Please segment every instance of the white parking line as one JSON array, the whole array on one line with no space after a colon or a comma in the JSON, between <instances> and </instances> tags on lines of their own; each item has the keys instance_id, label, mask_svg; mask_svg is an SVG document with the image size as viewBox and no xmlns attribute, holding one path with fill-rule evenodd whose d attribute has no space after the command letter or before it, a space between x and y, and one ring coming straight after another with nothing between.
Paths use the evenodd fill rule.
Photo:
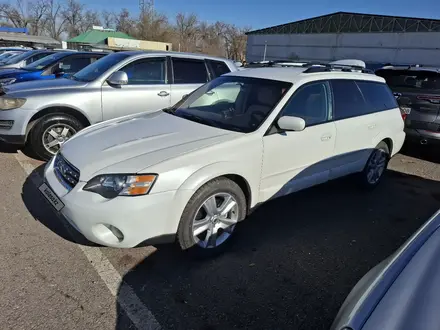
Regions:
<instances>
[{"instance_id":1,"label":"white parking line","mask_svg":"<svg viewBox=\"0 0 440 330\"><path fill-rule=\"evenodd\" d=\"M151 312L142 302L131 287L123 281L121 276L108 259L101 251L98 247L90 247L77 244L107 287L135 326L139 329L145 329L158 330L162 328ZM23 154L19 153L14 156L27 175L31 175L36 167L30 163ZM70 226L64 219L60 219L66 229L69 233L74 241L75 237ZM36 186L43 180L38 176L29 177Z\"/></svg>"}]
</instances>

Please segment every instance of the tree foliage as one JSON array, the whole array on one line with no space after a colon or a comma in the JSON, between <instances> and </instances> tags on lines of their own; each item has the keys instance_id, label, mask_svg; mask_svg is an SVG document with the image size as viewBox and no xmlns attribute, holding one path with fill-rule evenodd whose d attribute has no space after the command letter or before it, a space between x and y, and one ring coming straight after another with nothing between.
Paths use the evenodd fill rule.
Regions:
<instances>
[{"instance_id":1,"label":"tree foliage","mask_svg":"<svg viewBox=\"0 0 440 330\"><path fill-rule=\"evenodd\" d=\"M9 0L0 0L0 25L7 26L28 28L31 34L38 35L46 35L59 40L74 37L92 28L93 25L102 25L107 28L113 28L142 40L169 42L173 44L173 49L190 52L201 52L212 55L224 56L238 60L244 60L246 44L246 38L245 33L251 29L239 27L219 21L211 24L200 20L196 14L188 14L180 13L171 19L155 10L151 1L145 1L138 15L133 16L125 7L118 12L104 11L100 13L87 7L87 3L79 0Z\"/></svg>"}]
</instances>

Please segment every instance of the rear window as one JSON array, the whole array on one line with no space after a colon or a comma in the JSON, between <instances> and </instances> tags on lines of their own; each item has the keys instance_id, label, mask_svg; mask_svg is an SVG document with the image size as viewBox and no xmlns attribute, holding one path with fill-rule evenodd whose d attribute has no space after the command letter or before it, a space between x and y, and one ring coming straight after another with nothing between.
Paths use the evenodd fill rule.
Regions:
<instances>
[{"instance_id":1,"label":"rear window","mask_svg":"<svg viewBox=\"0 0 440 330\"><path fill-rule=\"evenodd\" d=\"M390 70L385 69L376 71L376 75L383 77L391 88L417 89L424 90L440 90L440 74L433 72L429 71L397 70Z\"/></svg>"}]
</instances>

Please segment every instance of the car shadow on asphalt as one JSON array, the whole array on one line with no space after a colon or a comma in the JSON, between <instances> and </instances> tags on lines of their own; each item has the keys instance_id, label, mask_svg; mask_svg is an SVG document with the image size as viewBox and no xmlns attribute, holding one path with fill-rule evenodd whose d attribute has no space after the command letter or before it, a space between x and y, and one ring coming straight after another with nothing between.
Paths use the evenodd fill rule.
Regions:
<instances>
[{"instance_id":1,"label":"car shadow on asphalt","mask_svg":"<svg viewBox=\"0 0 440 330\"><path fill-rule=\"evenodd\" d=\"M74 229L62 216L57 214L53 207L48 203L40 192L38 188L43 181L45 164L42 164L29 175L25 181L22 188L22 199L29 213L38 221L57 235L71 242L89 246L97 246L97 245L89 241Z\"/></svg>"},{"instance_id":2,"label":"car shadow on asphalt","mask_svg":"<svg viewBox=\"0 0 440 330\"><path fill-rule=\"evenodd\" d=\"M399 152L407 156L415 158L433 163L440 164L440 144L437 146L420 145L414 144L405 144L404 148Z\"/></svg>"},{"instance_id":3,"label":"car shadow on asphalt","mask_svg":"<svg viewBox=\"0 0 440 330\"><path fill-rule=\"evenodd\" d=\"M328 329L343 301L351 289L366 272L393 252L438 209L440 201L440 186L438 182L389 170L385 179L373 192L359 190L351 177L331 182L266 203L240 225L229 250L216 258L201 261L193 259L173 245L156 246L157 250L124 275L123 282L130 286L164 329ZM117 321L116 330L127 329L127 318L122 316ZM123 289L118 294L118 301L129 303ZM125 315L117 304L117 315Z\"/></svg>"},{"instance_id":4,"label":"car shadow on asphalt","mask_svg":"<svg viewBox=\"0 0 440 330\"><path fill-rule=\"evenodd\" d=\"M12 144L8 144L1 142L0 143L0 153L8 153L12 154L17 153L20 151L24 154L29 157L37 160L41 160L41 158L34 153L28 145L23 146Z\"/></svg>"}]
</instances>

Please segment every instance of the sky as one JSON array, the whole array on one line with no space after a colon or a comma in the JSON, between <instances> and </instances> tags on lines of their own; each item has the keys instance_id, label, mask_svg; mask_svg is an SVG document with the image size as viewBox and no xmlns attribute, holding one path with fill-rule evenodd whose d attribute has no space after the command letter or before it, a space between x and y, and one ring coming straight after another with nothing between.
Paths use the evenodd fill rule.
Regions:
<instances>
[{"instance_id":1,"label":"sky","mask_svg":"<svg viewBox=\"0 0 440 330\"><path fill-rule=\"evenodd\" d=\"M255 29L277 25L339 11L414 17L440 19L440 0L368 0L364 1L354 0L306 0L300 1L296 0L154 0L156 10L167 15L172 20L178 12L198 14L199 19L208 22L223 21L240 26L249 26ZM123 7L127 8L132 14L138 13L138 0L89 0L82 3L87 3L87 7L99 10L119 11Z\"/></svg>"}]
</instances>

